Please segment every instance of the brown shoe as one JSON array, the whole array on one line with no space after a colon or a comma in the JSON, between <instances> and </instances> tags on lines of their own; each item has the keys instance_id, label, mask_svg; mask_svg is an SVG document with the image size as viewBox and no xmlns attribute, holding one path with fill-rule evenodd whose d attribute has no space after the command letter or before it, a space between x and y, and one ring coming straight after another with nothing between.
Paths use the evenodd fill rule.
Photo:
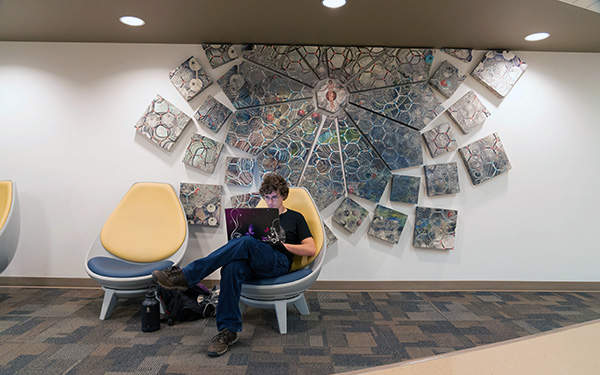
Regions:
<instances>
[{"instance_id":1,"label":"brown shoe","mask_svg":"<svg viewBox=\"0 0 600 375\"><path fill-rule=\"evenodd\" d=\"M190 288L189 287L183 272L180 268L176 266L172 266L163 270L156 270L152 272L152 277L155 282L164 288L169 289L178 289L184 291Z\"/></svg>"},{"instance_id":2,"label":"brown shoe","mask_svg":"<svg viewBox=\"0 0 600 375\"><path fill-rule=\"evenodd\" d=\"M207 352L208 356L214 357L224 355L228 350L229 346L235 344L238 340L237 333L231 332L226 328L218 332L216 336L212 338L211 342L208 347Z\"/></svg>"}]
</instances>

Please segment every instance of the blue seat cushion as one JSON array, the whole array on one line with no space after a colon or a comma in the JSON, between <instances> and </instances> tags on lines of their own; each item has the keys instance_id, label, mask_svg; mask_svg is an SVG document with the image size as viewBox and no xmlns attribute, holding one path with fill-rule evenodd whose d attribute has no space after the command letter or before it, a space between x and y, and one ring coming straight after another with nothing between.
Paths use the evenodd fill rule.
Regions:
<instances>
[{"instance_id":1,"label":"blue seat cushion","mask_svg":"<svg viewBox=\"0 0 600 375\"><path fill-rule=\"evenodd\" d=\"M259 279L253 279L246 282L244 284L257 285L271 285L287 283L295 281L305 277L311 273L312 273L312 269L302 269L273 278Z\"/></svg>"},{"instance_id":2,"label":"blue seat cushion","mask_svg":"<svg viewBox=\"0 0 600 375\"><path fill-rule=\"evenodd\" d=\"M88 266L91 271L101 276L123 278L145 276L150 275L154 270L163 269L173 265L174 263L169 260L147 263L132 263L113 258L103 257L94 257L88 261Z\"/></svg>"}]
</instances>

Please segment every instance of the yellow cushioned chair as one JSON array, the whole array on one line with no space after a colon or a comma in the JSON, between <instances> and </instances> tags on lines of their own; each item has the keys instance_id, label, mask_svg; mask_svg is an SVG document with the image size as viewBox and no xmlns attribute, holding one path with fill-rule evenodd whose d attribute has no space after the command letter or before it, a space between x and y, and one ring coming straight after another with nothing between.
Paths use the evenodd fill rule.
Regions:
<instances>
[{"instance_id":1,"label":"yellow cushioned chair","mask_svg":"<svg viewBox=\"0 0 600 375\"><path fill-rule=\"evenodd\" d=\"M181 202L171 185L164 183L141 182L133 185L120 202L107 220L88 253L85 267L89 276L101 285L105 292L100 318L103 320L109 317L119 297L142 297L153 282L151 275L152 271L180 264L187 246L188 232L186 217Z\"/></svg>"},{"instance_id":2,"label":"yellow cushioned chair","mask_svg":"<svg viewBox=\"0 0 600 375\"><path fill-rule=\"evenodd\" d=\"M0 274L6 269L12 260L16 251L19 239L20 227L20 213L16 186L13 181L0 181Z\"/></svg>"},{"instance_id":3,"label":"yellow cushioned chair","mask_svg":"<svg viewBox=\"0 0 600 375\"><path fill-rule=\"evenodd\" d=\"M275 278L251 280L243 284L240 301L240 308L243 312L247 306L266 309L275 309L280 333L283 334L287 333L287 306L293 304L303 316L310 313L303 293L315 282L319 275L322 267L326 249L325 233L323 223L316 205L307 189L299 187L290 188L289 196L284 202L285 207L302 213L306 220L315 241L316 252L314 256L308 257L294 256L290 273ZM266 203L262 199L258 207L266 207Z\"/></svg>"}]
</instances>

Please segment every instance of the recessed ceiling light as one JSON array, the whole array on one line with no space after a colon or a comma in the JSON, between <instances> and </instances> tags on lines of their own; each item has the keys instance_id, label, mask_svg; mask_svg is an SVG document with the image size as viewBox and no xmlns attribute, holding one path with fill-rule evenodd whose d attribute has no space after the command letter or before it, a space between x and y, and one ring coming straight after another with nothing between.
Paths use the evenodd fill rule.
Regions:
<instances>
[{"instance_id":1,"label":"recessed ceiling light","mask_svg":"<svg viewBox=\"0 0 600 375\"><path fill-rule=\"evenodd\" d=\"M539 41L547 38L551 35L549 33L543 32L539 32L541 33L537 33L531 34L529 35L524 38L526 41Z\"/></svg>"},{"instance_id":2,"label":"recessed ceiling light","mask_svg":"<svg viewBox=\"0 0 600 375\"><path fill-rule=\"evenodd\" d=\"M322 4L327 7L332 8L338 8L346 4L346 0L322 0Z\"/></svg>"},{"instance_id":3,"label":"recessed ceiling light","mask_svg":"<svg viewBox=\"0 0 600 375\"><path fill-rule=\"evenodd\" d=\"M145 21L140 18L133 16L123 16L119 18L119 21L129 26L141 26L145 24Z\"/></svg>"}]
</instances>

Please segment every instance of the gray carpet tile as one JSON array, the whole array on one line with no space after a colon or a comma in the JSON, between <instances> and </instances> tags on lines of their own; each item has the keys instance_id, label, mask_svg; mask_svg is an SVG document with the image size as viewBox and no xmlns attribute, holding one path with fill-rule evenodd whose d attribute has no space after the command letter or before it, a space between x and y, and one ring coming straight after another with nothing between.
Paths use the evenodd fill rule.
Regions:
<instances>
[{"instance_id":1,"label":"gray carpet tile","mask_svg":"<svg viewBox=\"0 0 600 375\"><path fill-rule=\"evenodd\" d=\"M222 357L210 358L204 353L216 330L215 319L205 319L168 326L164 323L158 332L142 333L140 308L143 298L120 300L111 317L103 321L98 319L103 293L98 289L9 288L3 286L0 290L0 374L114 374L255 374L259 375L278 374L331 374L426 357L530 335L600 318L600 293L546 292L306 292L311 315L301 316L291 306L288 311L288 335L279 334L274 311L249 308L244 314L244 328L236 345Z\"/></svg>"}]
</instances>

